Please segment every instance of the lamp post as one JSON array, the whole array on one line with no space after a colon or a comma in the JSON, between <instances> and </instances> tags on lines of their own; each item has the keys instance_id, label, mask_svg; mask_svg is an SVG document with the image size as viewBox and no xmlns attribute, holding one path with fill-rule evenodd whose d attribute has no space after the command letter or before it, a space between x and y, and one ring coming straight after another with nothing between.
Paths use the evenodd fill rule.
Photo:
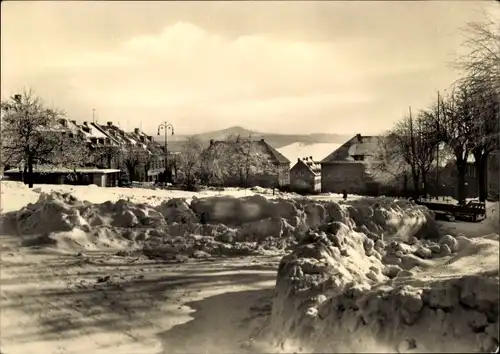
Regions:
<instances>
[{"instance_id":1,"label":"lamp post","mask_svg":"<svg viewBox=\"0 0 500 354\"><path fill-rule=\"evenodd\" d=\"M164 133L164 154L165 176L164 178L166 183L168 167L168 133L171 132L171 135L174 135L174 129L173 125L165 121L166 122L164 122L158 126L158 131L157 133L159 136L162 129Z\"/></svg>"}]
</instances>

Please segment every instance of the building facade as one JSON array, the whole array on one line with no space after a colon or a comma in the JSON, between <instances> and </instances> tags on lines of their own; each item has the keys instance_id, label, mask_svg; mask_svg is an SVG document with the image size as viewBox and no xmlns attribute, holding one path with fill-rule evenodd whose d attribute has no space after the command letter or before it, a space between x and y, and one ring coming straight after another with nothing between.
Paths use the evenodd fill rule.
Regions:
<instances>
[{"instance_id":1,"label":"building facade","mask_svg":"<svg viewBox=\"0 0 500 354\"><path fill-rule=\"evenodd\" d=\"M319 192L321 189L321 165L313 160L312 156L300 159L300 157L290 171L290 189L295 192L302 193L310 193Z\"/></svg>"},{"instance_id":2,"label":"building facade","mask_svg":"<svg viewBox=\"0 0 500 354\"><path fill-rule=\"evenodd\" d=\"M321 168L321 192L340 193L346 192L353 194L377 194L385 192L383 183L377 179L370 169L370 166L373 161L373 155L379 145L381 137L377 136L364 136L358 134L346 142L320 162Z\"/></svg>"},{"instance_id":3,"label":"building facade","mask_svg":"<svg viewBox=\"0 0 500 354\"><path fill-rule=\"evenodd\" d=\"M497 150L490 154L487 165L487 178L488 198L494 200L498 200L499 196L500 188L500 168L499 170L500 162L500 151Z\"/></svg>"}]
</instances>

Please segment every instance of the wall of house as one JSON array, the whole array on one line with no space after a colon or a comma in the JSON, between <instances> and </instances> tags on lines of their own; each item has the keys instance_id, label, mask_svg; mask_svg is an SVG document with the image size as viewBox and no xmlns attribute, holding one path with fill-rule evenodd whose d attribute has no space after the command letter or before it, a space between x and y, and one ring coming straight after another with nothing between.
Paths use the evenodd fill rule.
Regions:
<instances>
[{"instance_id":1,"label":"wall of house","mask_svg":"<svg viewBox=\"0 0 500 354\"><path fill-rule=\"evenodd\" d=\"M285 186L290 184L290 175L289 164L283 164L275 168L278 170L274 173L253 175L249 175L247 182L247 187L252 187L259 186L265 188L276 188L279 186ZM223 185L227 187L238 187L242 186L242 178L238 175L233 175L231 176L227 176L224 178Z\"/></svg>"},{"instance_id":2,"label":"wall of house","mask_svg":"<svg viewBox=\"0 0 500 354\"><path fill-rule=\"evenodd\" d=\"M314 175L305 165L301 164L296 164L290 171L290 187L292 191L301 192L310 192L317 191L321 189L321 180L320 176Z\"/></svg>"},{"instance_id":3,"label":"wall of house","mask_svg":"<svg viewBox=\"0 0 500 354\"><path fill-rule=\"evenodd\" d=\"M487 181L488 195L492 197L497 197L500 190L500 177L499 158L500 152L496 150L496 152L490 155L488 160L487 171Z\"/></svg>"},{"instance_id":4,"label":"wall of house","mask_svg":"<svg viewBox=\"0 0 500 354\"><path fill-rule=\"evenodd\" d=\"M280 186L286 186L290 184L290 164L279 164L278 167L278 175L279 181L278 181Z\"/></svg>"},{"instance_id":5,"label":"wall of house","mask_svg":"<svg viewBox=\"0 0 500 354\"><path fill-rule=\"evenodd\" d=\"M365 166L361 163L340 163L322 164L321 169L321 192L340 193L345 190L349 193L361 193L365 190L364 177Z\"/></svg>"},{"instance_id":6,"label":"wall of house","mask_svg":"<svg viewBox=\"0 0 500 354\"><path fill-rule=\"evenodd\" d=\"M265 188L276 188L281 185L281 186L285 186L290 184L290 172L288 164L283 164L277 167L277 172L270 174L249 175L247 182L247 187L252 187L259 186ZM234 175L232 176L226 176L224 180L223 185L227 187L238 187L242 186L242 180L239 175Z\"/></svg>"}]
</instances>

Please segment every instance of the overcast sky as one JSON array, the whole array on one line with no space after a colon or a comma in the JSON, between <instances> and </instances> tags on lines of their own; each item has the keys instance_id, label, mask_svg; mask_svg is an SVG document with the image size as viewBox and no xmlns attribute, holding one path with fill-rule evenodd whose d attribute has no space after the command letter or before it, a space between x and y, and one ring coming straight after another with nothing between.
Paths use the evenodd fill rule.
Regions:
<instances>
[{"instance_id":1,"label":"overcast sky","mask_svg":"<svg viewBox=\"0 0 500 354\"><path fill-rule=\"evenodd\" d=\"M480 20L486 12L496 11L500 6L492 1L364 2L162 2L130 1L94 2L4 1L1 5L1 91L3 99L28 85L51 104L65 110L70 118L80 121L91 120L93 107L100 122L115 121L130 129L141 126L152 133L163 119L174 124L177 133L194 133L219 129L237 125L260 132L302 133L317 132L374 134L388 128L412 107L423 108L458 76L450 64L456 57L465 36L460 30L466 22Z\"/></svg>"}]
</instances>

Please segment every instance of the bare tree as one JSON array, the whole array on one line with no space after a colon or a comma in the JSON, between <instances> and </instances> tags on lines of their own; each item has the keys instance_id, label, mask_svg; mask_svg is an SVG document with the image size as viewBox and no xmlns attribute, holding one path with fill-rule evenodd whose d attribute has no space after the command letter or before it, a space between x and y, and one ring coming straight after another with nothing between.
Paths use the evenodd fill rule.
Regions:
<instances>
[{"instance_id":1,"label":"bare tree","mask_svg":"<svg viewBox=\"0 0 500 354\"><path fill-rule=\"evenodd\" d=\"M500 33L498 29L500 22L498 18L485 14L483 20L478 22L468 22L463 31L467 35L463 45L469 52L458 60L458 66L463 70L465 75L460 79L458 84L462 87L467 87L468 98L471 114L476 118L472 125L473 131L470 137L471 143L471 153L473 154L476 173L478 180L479 200L484 201L487 195L486 180L486 163L491 152L498 149L499 130L500 84Z\"/></svg>"},{"instance_id":2,"label":"bare tree","mask_svg":"<svg viewBox=\"0 0 500 354\"><path fill-rule=\"evenodd\" d=\"M24 163L27 180L30 188L33 187L34 164L43 165L66 166L70 165L74 167L83 165L89 160L85 142L77 135L71 137L69 132L59 123L59 119L64 119L64 113L46 106L42 100L34 94L33 90L27 90L22 93L14 96L8 100L1 102L2 120L1 128L2 144L2 155L4 164L17 165Z\"/></svg>"},{"instance_id":3,"label":"bare tree","mask_svg":"<svg viewBox=\"0 0 500 354\"><path fill-rule=\"evenodd\" d=\"M134 145L124 149L122 162L127 171L129 175L129 179L132 181L137 179L137 169L145 164L147 164L150 158L150 152L142 146L138 145Z\"/></svg>"},{"instance_id":4,"label":"bare tree","mask_svg":"<svg viewBox=\"0 0 500 354\"><path fill-rule=\"evenodd\" d=\"M223 144L218 143L212 144L207 148L202 150L200 157L200 166L199 177L202 184L209 185L218 185L223 184L225 176L225 171L223 168L224 154L225 150Z\"/></svg>"},{"instance_id":5,"label":"bare tree","mask_svg":"<svg viewBox=\"0 0 500 354\"><path fill-rule=\"evenodd\" d=\"M474 121L473 102L471 92L469 87L465 85L458 85L447 99L441 98L442 116L440 127L440 135L453 153L455 158L458 178L457 184L458 192L457 200L461 203L465 202L466 195L465 190L465 178L468 159L472 151L473 144L470 142L474 140Z\"/></svg>"},{"instance_id":6,"label":"bare tree","mask_svg":"<svg viewBox=\"0 0 500 354\"><path fill-rule=\"evenodd\" d=\"M201 163L201 156L203 152L204 148L202 142L198 139L194 137L190 137L185 144L181 153L179 157L179 180L189 189L195 188L196 184L200 182L199 175Z\"/></svg>"},{"instance_id":7,"label":"bare tree","mask_svg":"<svg viewBox=\"0 0 500 354\"><path fill-rule=\"evenodd\" d=\"M113 145L107 145L105 146L101 146L96 148L93 152L95 156L96 165L100 165L106 168L110 169L118 166L119 164L119 160L122 150L121 146Z\"/></svg>"},{"instance_id":8,"label":"bare tree","mask_svg":"<svg viewBox=\"0 0 500 354\"><path fill-rule=\"evenodd\" d=\"M499 19L495 19L491 15L485 14L483 21L477 22L468 22L463 31L466 36L463 46L469 50L467 54L461 57L458 62L458 66L465 71L467 80L472 81L477 80L481 82L487 81L498 90L500 85L500 32L498 31L499 23Z\"/></svg>"},{"instance_id":9,"label":"bare tree","mask_svg":"<svg viewBox=\"0 0 500 354\"><path fill-rule=\"evenodd\" d=\"M374 169L380 174L387 174L396 176L404 172L404 176L411 175L415 194L427 193L428 186L427 175L435 159L435 152L438 146L439 141L439 137L434 128L431 111L420 111L415 119L411 113L398 122L382 139L374 158Z\"/></svg>"},{"instance_id":10,"label":"bare tree","mask_svg":"<svg viewBox=\"0 0 500 354\"><path fill-rule=\"evenodd\" d=\"M256 177L276 174L277 168L269 158L269 156L264 150L260 149L260 145L253 141L251 137L245 138L238 135L229 135L224 142L221 162L222 166L222 170L225 176L239 176L240 182L240 186L247 187L251 178Z\"/></svg>"},{"instance_id":11,"label":"bare tree","mask_svg":"<svg viewBox=\"0 0 500 354\"><path fill-rule=\"evenodd\" d=\"M488 80L482 83L477 80L469 84L470 102L471 115L475 118L472 122L472 133L470 137L470 146L471 152L474 157L474 163L478 182L479 200L485 202L487 195L486 172L488 158L491 153L499 148L499 137L500 103L499 98L494 88ZM468 84L464 81L464 85Z\"/></svg>"},{"instance_id":12,"label":"bare tree","mask_svg":"<svg viewBox=\"0 0 500 354\"><path fill-rule=\"evenodd\" d=\"M378 142L377 148L374 152L370 164L370 169L373 175L379 180L384 180L389 183L392 181L396 181L400 182L402 177L403 191L406 193L408 189L408 177L410 173L410 166L403 157L404 155L404 147L399 144L399 137L392 132L387 132Z\"/></svg>"}]
</instances>

